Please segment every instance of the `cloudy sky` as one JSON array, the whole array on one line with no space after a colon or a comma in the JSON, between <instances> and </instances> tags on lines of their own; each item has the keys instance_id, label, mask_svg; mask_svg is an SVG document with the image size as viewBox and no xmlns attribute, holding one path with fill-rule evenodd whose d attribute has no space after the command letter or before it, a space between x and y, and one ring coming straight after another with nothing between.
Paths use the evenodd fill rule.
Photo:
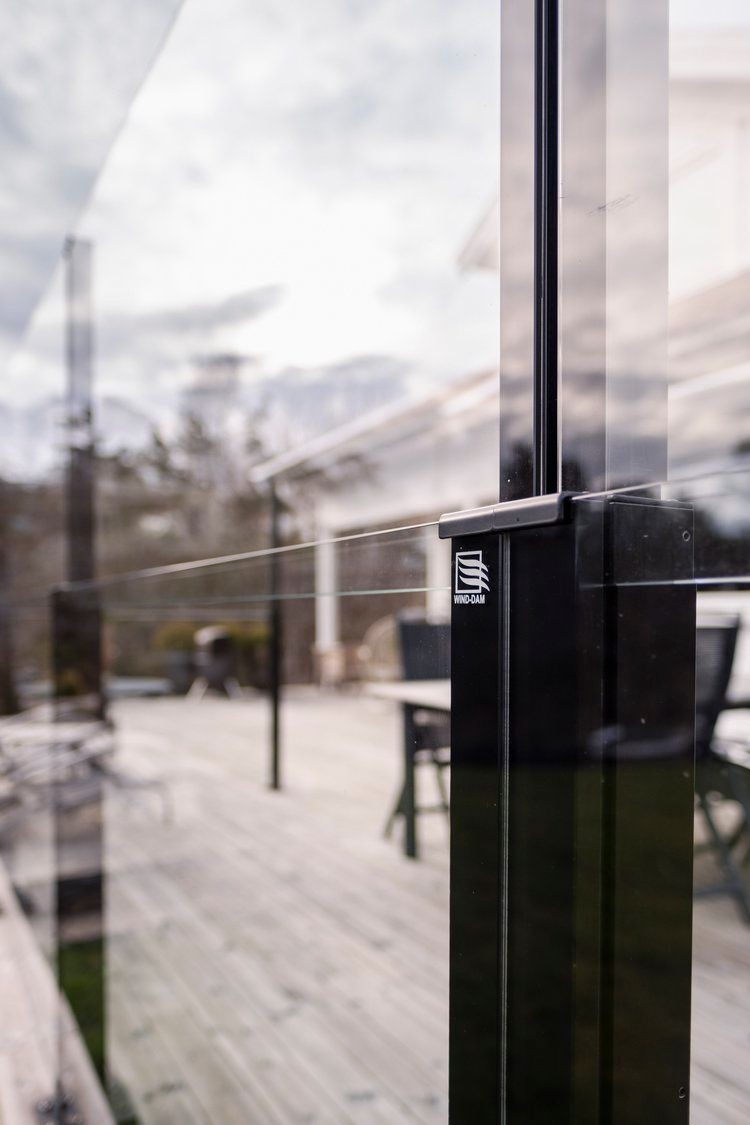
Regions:
<instances>
[{"instance_id":1,"label":"cloudy sky","mask_svg":"<svg viewBox=\"0 0 750 1125\"><path fill-rule=\"evenodd\" d=\"M181 393L194 377L194 356L232 350L248 357L243 377L250 382L290 370L339 371L381 355L385 371L397 363L414 391L493 364L497 357L497 280L492 274L458 270L457 255L496 194L498 151L498 0L184 0L157 0L71 0L63 9L47 0L12 0L13 36L0 37L0 138L7 175L0 199L0 237L4 240L0 342L10 346L46 283L47 291L12 362L5 365L0 400L25 407L62 391L61 277L49 278L64 235L71 228L94 242L98 390L142 405L160 419L176 412ZM747 0L672 0L672 28L748 26Z\"/></svg>"},{"instance_id":2,"label":"cloudy sky","mask_svg":"<svg viewBox=\"0 0 750 1125\"><path fill-rule=\"evenodd\" d=\"M192 356L231 349L249 357L245 378L258 379L293 367L317 370L363 356L401 361L416 388L493 363L497 355L497 280L489 274L460 273L456 257L496 192L498 152L498 35L497 0L314 0L187 0L112 149L76 231L94 242L99 390L167 407L191 378ZM36 314L25 348L12 364L6 385L17 403L44 395L59 382L60 279Z\"/></svg>"}]
</instances>

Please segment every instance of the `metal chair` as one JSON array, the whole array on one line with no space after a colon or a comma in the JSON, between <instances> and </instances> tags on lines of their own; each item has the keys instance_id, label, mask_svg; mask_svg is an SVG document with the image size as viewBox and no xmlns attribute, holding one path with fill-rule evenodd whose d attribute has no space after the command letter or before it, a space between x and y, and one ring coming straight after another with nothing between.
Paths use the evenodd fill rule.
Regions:
<instances>
[{"instance_id":1,"label":"metal chair","mask_svg":"<svg viewBox=\"0 0 750 1125\"><path fill-rule=\"evenodd\" d=\"M734 898L745 920L750 924L750 893L734 855L734 850L741 837L750 835L750 794L746 783L750 775L750 749L746 742L717 736L716 727L720 713L730 709L750 709L750 700L729 700L727 695L735 656L740 626L739 617L698 625L696 643L696 799L710 836L709 847L713 850L725 877L724 882L695 890L697 896L728 894ZM729 837L722 832L715 815L715 796L736 802L741 812L739 827Z\"/></svg>"},{"instance_id":2,"label":"metal chair","mask_svg":"<svg viewBox=\"0 0 750 1125\"><path fill-rule=\"evenodd\" d=\"M242 692L237 679L236 663L237 664L235 641L227 630L219 626L208 626L197 631L195 635L195 654L194 661L198 674L187 694L190 698L203 698L209 690L231 698L241 697Z\"/></svg>"},{"instance_id":3,"label":"metal chair","mask_svg":"<svg viewBox=\"0 0 750 1125\"><path fill-rule=\"evenodd\" d=\"M421 611L402 611L396 617L402 677L403 681L422 681L446 679L450 676L450 623L430 621ZM415 765L431 765L435 771L439 800L436 805L418 806L414 814L437 811L449 815L450 805L444 772L450 765L450 716L445 713L413 707L410 717ZM406 814L405 788L403 784L386 823L384 833L387 838L391 834L396 818Z\"/></svg>"}]
</instances>

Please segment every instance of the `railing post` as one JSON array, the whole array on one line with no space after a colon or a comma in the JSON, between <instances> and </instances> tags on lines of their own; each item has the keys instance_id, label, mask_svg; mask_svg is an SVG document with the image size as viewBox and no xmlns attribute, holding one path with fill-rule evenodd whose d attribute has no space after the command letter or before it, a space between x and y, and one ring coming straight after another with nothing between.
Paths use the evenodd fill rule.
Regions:
<instances>
[{"instance_id":1,"label":"railing post","mask_svg":"<svg viewBox=\"0 0 750 1125\"><path fill-rule=\"evenodd\" d=\"M281 545L280 505L276 484L272 480L270 490L270 533L271 551L269 564L270 568L270 666L269 670L271 713L271 752L269 785L272 790L281 789L281 701L283 658L281 590L281 559L278 549Z\"/></svg>"},{"instance_id":2,"label":"railing post","mask_svg":"<svg viewBox=\"0 0 750 1125\"><path fill-rule=\"evenodd\" d=\"M59 987L76 1024L71 1030L63 1012L60 1023L59 1097L71 1097L82 1108L82 1092L76 1089L80 1044L73 1056L70 1052L70 1036L80 1033L102 1087L106 1084L105 882L103 836L103 776L93 759L94 739L109 739L102 682L101 643L101 616L96 593L91 589L78 590L63 587L53 590L50 599L52 646L53 706L57 729L49 747L55 850L55 941Z\"/></svg>"}]
</instances>

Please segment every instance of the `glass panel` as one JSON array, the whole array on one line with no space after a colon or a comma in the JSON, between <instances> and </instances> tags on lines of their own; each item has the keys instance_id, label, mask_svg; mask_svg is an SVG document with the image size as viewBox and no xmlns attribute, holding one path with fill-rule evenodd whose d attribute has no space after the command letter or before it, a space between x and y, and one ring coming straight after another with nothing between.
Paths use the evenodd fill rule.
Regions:
<instances>
[{"instance_id":1,"label":"glass panel","mask_svg":"<svg viewBox=\"0 0 750 1125\"><path fill-rule=\"evenodd\" d=\"M620 871L622 915L614 931L623 959L598 986L599 1011L588 1011L589 1025L606 1016L613 1090L626 1072L633 1045L611 1039L632 1005L633 1022L648 1018L653 1034L683 1036L688 1015L676 992L672 1006L648 984L656 929L662 924L675 943L657 987L667 989L680 964L686 891L678 892L677 797L683 783L674 716L681 713L674 686L695 697L696 727L690 1120L695 1123L746 1120L750 1097L742 1058L750 1026L750 1009L745 982L750 964L747 855L750 726L747 722L746 600L750 574L747 447L750 430L747 364L750 346L743 301L748 249L746 206L748 161L747 100L750 78L750 19L746 4L725 0L709 6L688 0L629 0L618 4L570 0L562 14L561 336L562 482L572 489L608 490L574 505L587 514L578 530L579 596L621 602L622 615L602 628L606 658L621 678L630 666L643 731L610 730L618 774L614 804L599 811L617 863L635 861L633 872ZM605 517L598 531L591 511L606 511L617 494L636 511L649 497L660 526L630 526L616 541ZM678 567L679 541L668 543L669 512L691 511L691 575ZM671 632L673 647L657 685L662 701L629 661L640 657L658 663L660 646ZM639 875L637 855L648 839L658 872ZM632 799L641 839L632 838L618 801ZM695 673L688 684L675 670L690 647L695 647ZM636 1120L648 1113L624 1087L619 1094ZM621 639L639 598L645 607L627 642ZM637 1088L648 1087L649 1060L640 1060ZM687 1103L688 1083L681 1080L674 1090ZM671 869L674 880L659 888L659 879ZM676 755L667 763L670 728ZM582 810L599 800L589 793ZM583 609L577 627L586 633ZM661 617L665 635L654 632Z\"/></svg>"},{"instance_id":2,"label":"glass panel","mask_svg":"<svg viewBox=\"0 0 750 1125\"><path fill-rule=\"evenodd\" d=\"M746 644L743 625L750 567L745 449L748 436L748 362L750 342L738 299L746 272L748 247L743 193L750 151L746 134L746 95L750 73L750 19L745 6L725 1L708 10L682 0L672 0L670 52L670 332L670 472L673 494L691 497L696 507L696 567L698 580L696 821L693 989L692 1122L741 1121L750 1112L750 1091L740 1061L750 1025L750 1008L744 984L750 964L746 868L742 866L747 825L748 729L745 709L726 709L746 698Z\"/></svg>"},{"instance_id":3,"label":"glass panel","mask_svg":"<svg viewBox=\"0 0 750 1125\"><path fill-rule=\"evenodd\" d=\"M562 478L566 488L593 490L664 479L667 469L667 275L668 19L668 0L632 0L612 6L597 0L575 0L563 6L562 57L560 252L560 335Z\"/></svg>"},{"instance_id":4,"label":"glass panel","mask_svg":"<svg viewBox=\"0 0 750 1125\"><path fill-rule=\"evenodd\" d=\"M434 527L440 511L494 501L497 495L497 336L498 12L495 0L361 4L334 0L314 4L186 0L151 69L146 67L177 6L169 0L142 11L83 13L32 46L44 108L18 90L19 115L35 119L27 141L44 175L16 160L12 136L0 138L13 173L13 331L24 336L7 367L0 421L5 427L1 469L8 497L0 586L3 691L20 693L35 722L55 720L45 747L54 796L33 826L47 831L47 944L65 1000L43 1020L51 1067L33 1095L70 1097L87 1121L446 1120L447 1047L448 554ZM76 82L48 61L70 59ZM19 18L17 44L31 33L30 21Z\"/></svg>"},{"instance_id":5,"label":"glass panel","mask_svg":"<svg viewBox=\"0 0 750 1125\"><path fill-rule=\"evenodd\" d=\"M107 902L106 978L108 1067L112 1102L144 1123L168 1118L289 1121L303 1118L446 1121L447 1043L447 851L448 557L432 525L281 550L220 564L111 581L102 588L117 748L105 795ZM406 830L402 786L409 689L420 706L412 719L418 799L439 812L417 817L419 866L403 857ZM272 580L281 603L280 790L269 790L272 744L268 691Z\"/></svg>"},{"instance_id":6,"label":"glass panel","mask_svg":"<svg viewBox=\"0 0 750 1125\"><path fill-rule=\"evenodd\" d=\"M405 6L334 3L216 4L190 0L137 98L75 233L92 246L96 341L94 404L100 461L100 562L103 573L268 545L262 518L270 478L284 473L289 539L321 538L360 529L418 522L448 508L497 499L498 283L491 259L497 228L498 16L495 0L474 0L461 10L412 0Z\"/></svg>"}]
</instances>

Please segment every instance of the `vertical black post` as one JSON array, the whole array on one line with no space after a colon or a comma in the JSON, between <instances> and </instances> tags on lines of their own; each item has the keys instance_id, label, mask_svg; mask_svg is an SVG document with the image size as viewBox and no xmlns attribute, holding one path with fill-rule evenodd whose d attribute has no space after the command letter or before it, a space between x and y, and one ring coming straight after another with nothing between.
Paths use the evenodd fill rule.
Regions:
<instances>
[{"instance_id":1,"label":"vertical black post","mask_svg":"<svg viewBox=\"0 0 750 1125\"><path fill-rule=\"evenodd\" d=\"M407 857L414 859L418 858L416 801L415 752L416 738L415 719L415 708L408 703L403 705L403 716L404 777L403 788L404 842L404 852Z\"/></svg>"},{"instance_id":2,"label":"vertical black post","mask_svg":"<svg viewBox=\"0 0 750 1125\"><path fill-rule=\"evenodd\" d=\"M695 619L692 579L692 513L684 506L628 496L575 502L561 497L529 500L444 518L440 535L453 537L452 683L450 1111L456 1125L577 1125L585 1120L622 1124L649 1119L677 1125L687 1122L690 1027Z\"/></svg>"},{"instance_id":3,"label":"vertical black post","mask_svg":"<svg viewBox=\"0 0 750 1125\"><path fill-rule=\"evenodd\" d=\"M451 626L451 746L450 995L450 1120L453 1125L494 1125L499 1122L503 1076L501 1013L504 1008L504 968L499 938L502 914L501 896L504 862L504 838L502 826L503 778L499 740L502 714L500 675L502 612L502 561L499 535L478 535L454 540L452 583L454 603ZM474 593L462 593L466 584L457 560L463 558L475 566L487 589L477 580Z\"/></svg>"},{"instance_id":4,"label":"vertical black post","mask_svg":"<svg viewBox=\"0 0 750 1125\"><path fill-rule=\"evenodd\" d=\"M281 513L276 484L272 480L270 488L270 538L271 544L270 567L270 663L269 671L271 710L271 755L269 784L271 789L277 790L281 789L280 730L281 690L282 676L282 616L280 598L280 577L281 557L278 550L281 545L280 517Z\"/></svg>"},{"instance_id":5,"label":"vertical black post","mask_svg":"<svg viewBox=\"0 0 750 1125\"><path fill-rule=\"evenodd\" d=\"M621 1125L653 1119L664 1125L686 1125L689 1119L692 942L696 617L693 559L693 511L687 506L630 496L615 497L605 506L602 720L600 741L603 771L601 1055L599 1120Z\"/></svg>"},{"instance_id":6,"label":"vertical black post","mask_svg":"<svg viewBox=\"0 0 750 1125\"><path fill-rule=\"evenodd\" d=\"M95 455L93 421L93 333L91 309L91 243L71 237L65 246L67 412L68 463L66 489L66 586L51 592L51 622L54 706L61 733L51 748L55 819L56 935L58 981L103 1088L106 1084L105 951L104 912L105 877L103 858L103 775L94 764L83 764L90 738L103 737L106 706L103 685L102 625L98 591L95 586ZM84 1094L75 1088L76 1069L69 1054L64 1016L60 1028L60 1063L57 1098L60 1121ZM71 770L71 765L79 756L82 763Z\"/></svg>"},{"instance_id":7,"label":"vertical black post","mask_svg":"<svg viewBox=\"0 0 750 1125\"><path fill-rule=\"evenodd\" d=\"M102 737L100 613L95 591L58 588L50 595L54 704L60 735L50 748L54 814L56 909L55 941L59 984L102 1085L106 1084L105 951L104 908L105 885L103 835L103 775L94 764L73 767L65 762L85 755L89 737ZM61 1114L70 1097L77 1104L82 1093L75 1088L76 1067L70 1065L65 1016L60 1023L58 1102Z\"/></svg>"},{"instance_id":8,"label":"vertical black post","mask_svg":"<svg viewBox=\"0 0 750 1125\"><path fill-rule=\"evenodd\" d=\"M19 702L15 686L13 652L12 616L10 589L9 530L10 516L8 496L9 490L5 481L0 480L0 715L13 714L19 710Z\"/></svg>"},{"instance_id":9,"label":"vertical black post","mask_svg":"<svg viewBox=\"0 0 750 1125\"><path fill-rule=\"evenodd\" d=\"M91 286L92 247L90 242L72 237L66 241L65 252L67 410L66 422L68 445L68 459L66 489L66 542L67 552L66 579L69 584L92 583L96 573L95 481L96 465L93 414L93 336ZM85 688L95 705L87 707L90 716L104 719L106 709L102 677L101 623L97 595L91 586L87 593L81 596L77 620L85 636ZM66 689L69 695L81 694L69 683Z\"/></svg>"},{"instance_id":10,"label":"vertical black post","mask_svg":"<svg viewBox=\"0 0 750 1125\"><path fill-rule=\"evenodd\" d=\"M558 0L536 0L535 124L535 278L533 433L533 491L535 495L552 494L559 490L558 407L558 201L559 161L559 45Z\"/></svg>"},{"instance_id":11,"label":"vertical black post","mask_svg":"<svg viewBox=\"0 0 750 1125\"><path fill-rule=\"evenodd\" d=\"M92 388L93 335L91 312L91 243L70 237L65 246L67 402L68 451L69 455L67 482L67 578L69 582L90 581L94 576L94 541L95 537L94 494L95 455L94 450Z\"/></svg>"}]
</instances>

